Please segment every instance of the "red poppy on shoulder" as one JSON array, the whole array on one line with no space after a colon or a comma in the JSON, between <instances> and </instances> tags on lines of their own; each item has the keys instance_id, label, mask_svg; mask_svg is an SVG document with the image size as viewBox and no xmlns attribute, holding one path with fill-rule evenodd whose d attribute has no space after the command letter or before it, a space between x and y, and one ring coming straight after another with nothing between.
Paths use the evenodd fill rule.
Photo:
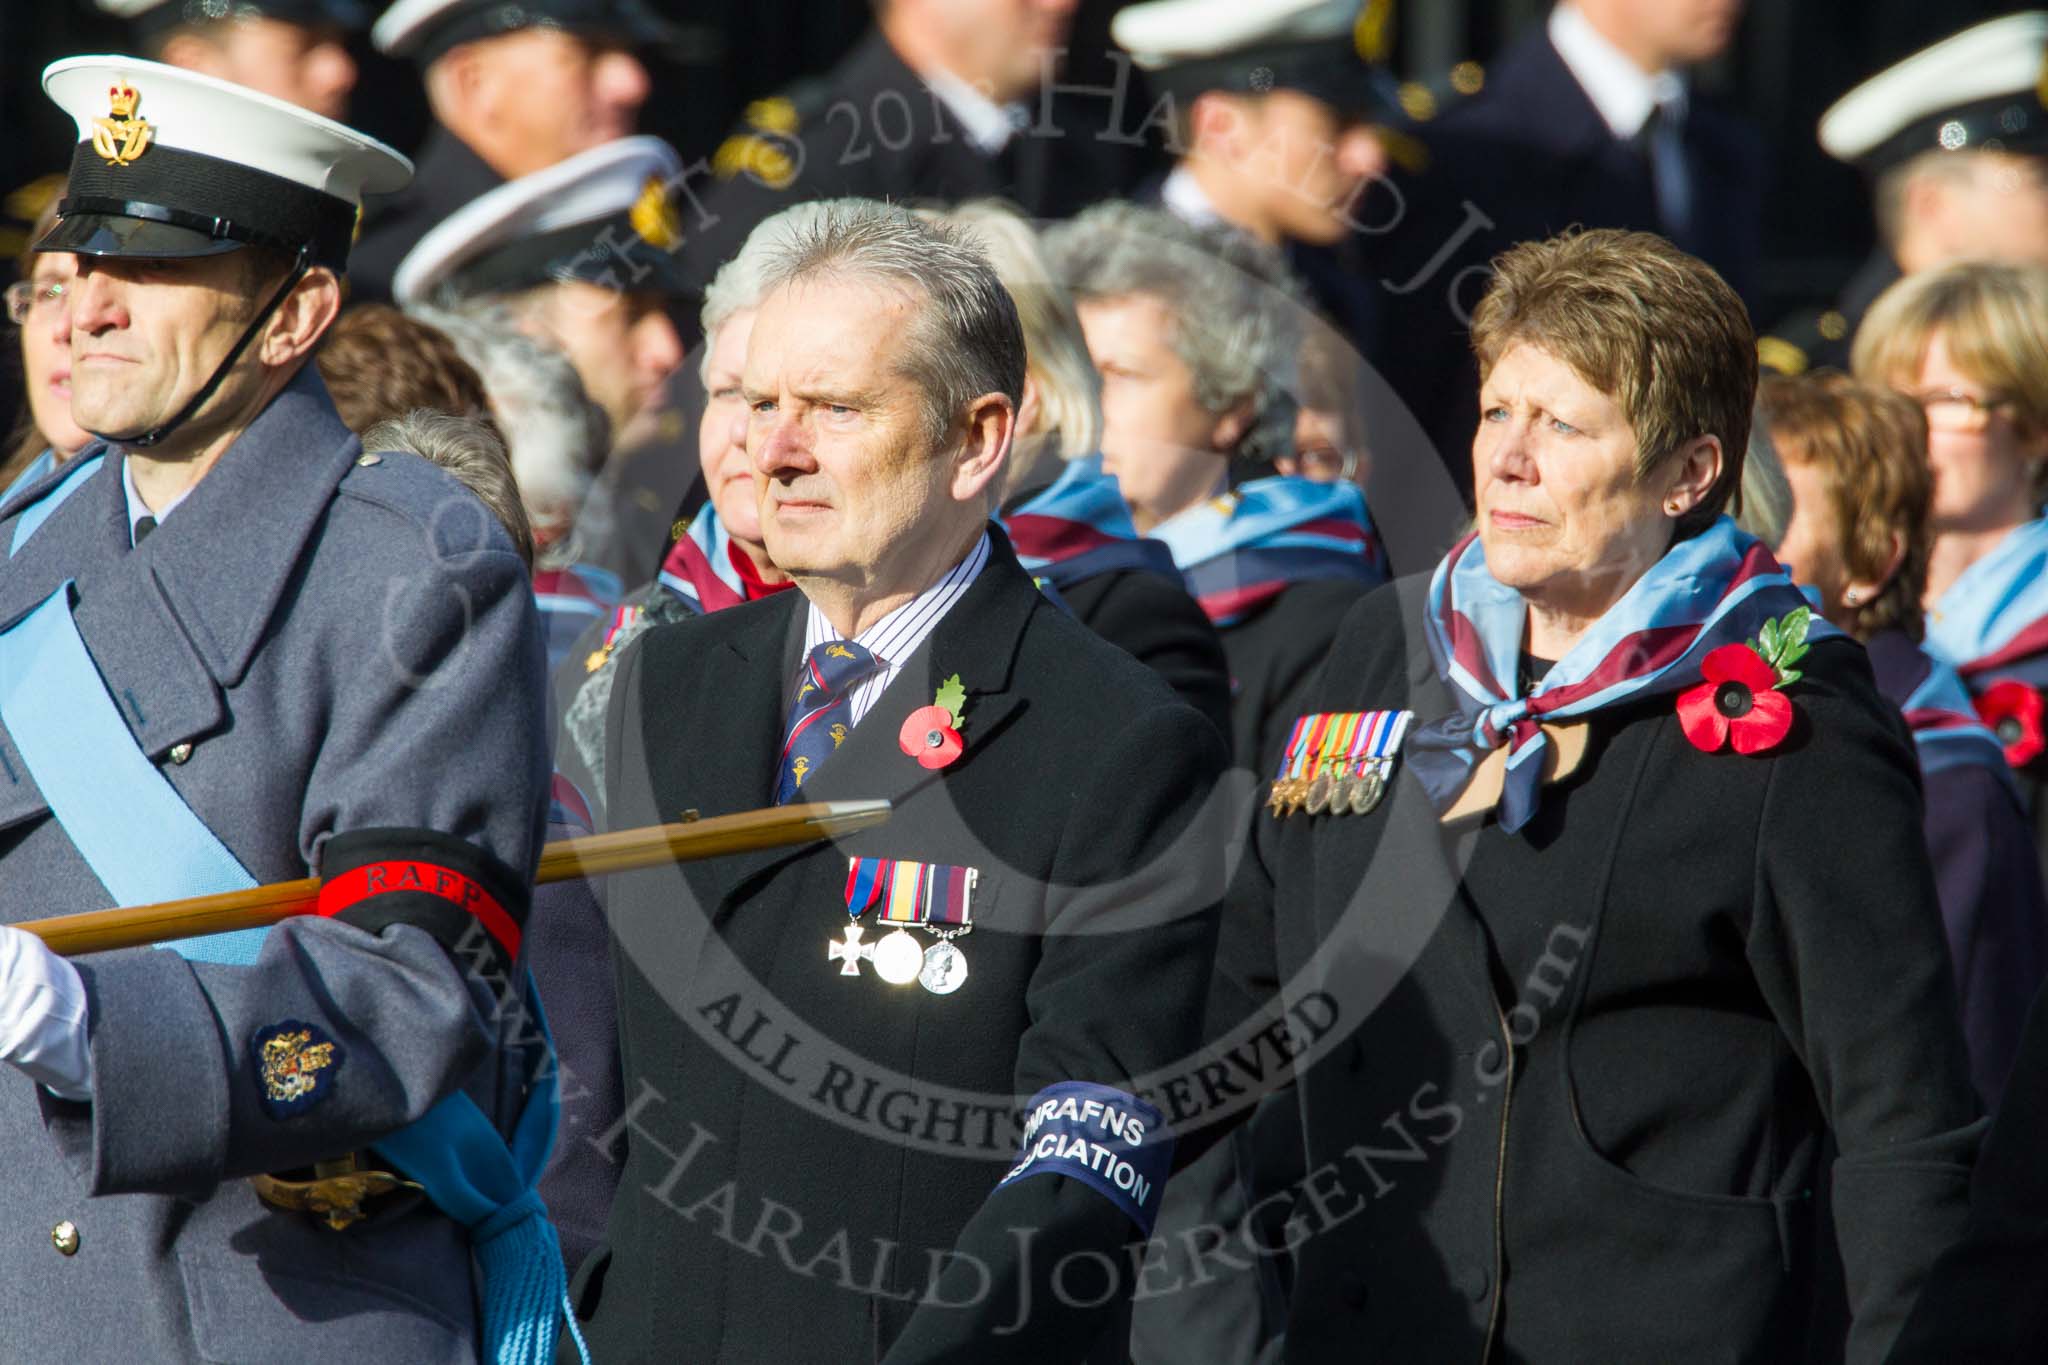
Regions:
<instances>
[{"instance_id":1,"label":"red poppy on shoulder","mask_svg":"<svg viewBox=\"0 0 2048 1365\"><path fill-rule=\"evenodd\" d=\"M1717 752L1725 742L1744 755L1765 752L1780 743L1791 729L1793 710L1792 702L1777 688L1781 680L1777 669L1748 644L1736 643L1715 648L1702 659L1702 683L1681 694L1676 705L1686 739L1704 752Z\"/></svg>"},{"instance_id":2,"label":"red poppy on shoulder","mask_svg":"<svg viewBox=\"0 0 2048 1365\"><path fill-rule=\"evenodd\" d=\"M1974 699L1979 718L1994 732L2002 745L2008 765L2016 769L2023 768L2048 749L2048 737L2044 737L2044 700L2039 689L2020 681L2009 679L1994 684Z\"/></svg>"}]
</instances>

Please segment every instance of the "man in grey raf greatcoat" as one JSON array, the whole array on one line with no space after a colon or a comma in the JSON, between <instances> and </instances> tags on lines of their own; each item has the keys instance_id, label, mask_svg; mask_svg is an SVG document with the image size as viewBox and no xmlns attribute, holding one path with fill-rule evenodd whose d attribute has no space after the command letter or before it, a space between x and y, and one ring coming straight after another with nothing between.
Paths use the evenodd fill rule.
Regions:
<instances>
[{"instance_id":1,"label":"man in grey raf greatcoat","mask_svg":"<svg viewBox=\"0 0 2048 1365\"><path fill-rule=\"evenodd\" d=\"M432 1176L392 1157L409 1125L469 1106L493 1142L522 1109L522 1070L489 979L518 979L519 939L546 810L542 646L521 560L492 516L452 477L413 455L365 453L338 417L308 358L337 312L359 196L405 183L405 160L354 131L206 77L125 57L58 61L43 84L79 125L67 196L43 249L75 252L73 412L100 440L0 503L0 922L24 920L321 875L320 910L273 928L63 959L21 930L0 927L0 1267L0 1357L112 1361L474 1361L495 1300L472 1266L470 1229L433 1203ZM308 1180L390 1169L430 1191L376 1177L339 1230L301 1208Z\"/></svg>"}]
</instances>

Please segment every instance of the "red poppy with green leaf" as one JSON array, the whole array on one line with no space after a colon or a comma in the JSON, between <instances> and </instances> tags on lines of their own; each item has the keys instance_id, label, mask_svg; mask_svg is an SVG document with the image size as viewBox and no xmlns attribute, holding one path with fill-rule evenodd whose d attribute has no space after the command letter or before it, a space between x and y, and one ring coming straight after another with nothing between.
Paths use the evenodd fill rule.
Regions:
<instances>
[{"instance_id":1,"label":"red poppy with green leaf","mask_svg":"<svg viewBox=\"0 0 2048 1365\"><path fill-rule=\"evenodd\" d=\"M1807 654L1812 612L1802 606L1781 619L1765 622L1754 641L1722 646L1708 653L1701 663L1702 683L1679 694L1677 709L1683 731L1691 744L1705 752L1718 752L1725 743L1741 754L1758 754L1776 747L1790 731L1795 709L1782 690L1803 676L1795 665Z\"/></svg>"},{"instance_id":2,"label":"red poppy with green leaf","mask_svg":"<svg viewBox=\"0 0 2048 1365\"><path fill-rule=\"evenodd\" d=\"M944 768L956 760L964 750L962 715L966 696L959 674L948 678L936 691L934 704L912 711L899 732L899 746L905 754L914 757L921 766L928 769Z\"/></svg>"}]
</instances>

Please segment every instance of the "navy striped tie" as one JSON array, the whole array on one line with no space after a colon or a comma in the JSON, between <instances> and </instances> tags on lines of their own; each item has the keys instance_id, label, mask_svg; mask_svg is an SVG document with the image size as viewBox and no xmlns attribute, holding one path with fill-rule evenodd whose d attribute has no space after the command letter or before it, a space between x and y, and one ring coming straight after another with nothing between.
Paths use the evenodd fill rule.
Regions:
<instances>
[{"instance_id":1,"label":"navy striped tie","mask_svg":"<svg viewBox=\"0 0 2048 1365\"><path fill-rule=\"evenodd\" d=\"M781 805L795 799L807 777L842 743L851 727L850 695L854 687L877 671L882 666L867 649L855 642L839 640L823 643L812 650L806 660L801 683L790 708L779 763L775 803Z\"/></svg>"}]
</instances>

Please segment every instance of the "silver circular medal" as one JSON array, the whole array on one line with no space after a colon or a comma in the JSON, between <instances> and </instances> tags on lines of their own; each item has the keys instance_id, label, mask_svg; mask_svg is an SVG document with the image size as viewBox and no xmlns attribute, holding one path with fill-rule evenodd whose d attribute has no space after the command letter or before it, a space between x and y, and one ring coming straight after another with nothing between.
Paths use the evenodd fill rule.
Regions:
<instances>
[{"instance_id":1,"label":"silver circular medal","mask_svg":"<svg viewBox=\"0 0 2048 1365\"><path fill-rule=\"evenodd\" d=\"M904 930L898 929L888 935L875 945L872 961L877 975L891 985L904 985L918 978L924 955L916 939Z\"/></svg>"},{"instance_id":2,"label":"silver circular medal","mask_svg":"<svg viewBox=\"0 0 2048 1365\"><path fill-rule=\"evenodd\" d=\"M963 984L968 974L968 965L964 954L949 941L940 941L926 949L923 956L923 965L917 979L925 989L935 994L950 994Z\"/></svg>"},{"instance_id":3,"label":"silver circular medal","mask_svg":"<svg viewBox=\"0 0 2048 1365\"><path fill-rule=\"evenodd\" d=\"M1308 784L1305 809L1312 815L1325 813L1329 808L1333 785L1333 781L1327 772L1319 772Z\"/></svg>"},{"instance_id":4,"label":"silver circular medal","mask_svg":"<svg viewBox=\"0 0 2048 1365\"><path fill-rule=\"evenodd\" d=\"M1350 809L1352 814L1362 816L1371 812L1381 800L1385 789L1385 777L1383 771L1378 765L1373 765L1361 776L1353 787L1350 798Z\"/></svg>"}]
</instances>

